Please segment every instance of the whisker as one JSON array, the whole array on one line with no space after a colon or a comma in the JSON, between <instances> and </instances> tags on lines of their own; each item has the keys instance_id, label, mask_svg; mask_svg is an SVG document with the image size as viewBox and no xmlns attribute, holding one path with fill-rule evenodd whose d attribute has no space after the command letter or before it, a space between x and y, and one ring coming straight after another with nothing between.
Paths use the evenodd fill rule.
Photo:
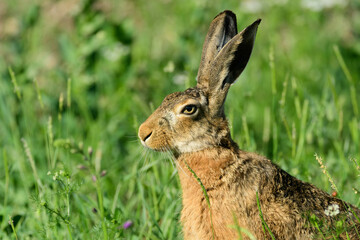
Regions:
<instances>
[{"instance_id":1,"label":"whisker","mask_svg":"<svg viewBox=\"0 0 360 240\"><path fill-rule=\"evenodd\" d=\"M145 150L144 161L142 167L143 168L149 163L149 159L150 159L149 155L151 154L148 148L144 148Z\"/></svg>"},{"instance_id":2,"label":"whisker","mask_svg":"<svg viewBox=\"0 0 360 240\"><path fill-rule=\"evenodd\" d=\"M142 168L147 164L148 157L149 151L149 149L148 149L144 147L143 146L141 153L141 159L143 159Z\"/></svg>"},{"instance_id":3,"label":"whisker","mask_svg":"<svg viewBox=\"0 0 360 240\"><path fill-rule=\"evenodd\" d=\"M165 158L170 161L170 164L171 162L173 168L176 168L174 164L174 157L169 147L167 146L162 150L165 150L164 153Z\"/></svg>"},{"instance_id":4,"label":"whisker","mask_svg":"<svg viewBox=\"0 0 360 240\"><path fill-rule=\"evenodd\" d=\"M138 136L136 135L126 135L123 137L128 138L138 138Z\"/></svg>"}]
</instances>

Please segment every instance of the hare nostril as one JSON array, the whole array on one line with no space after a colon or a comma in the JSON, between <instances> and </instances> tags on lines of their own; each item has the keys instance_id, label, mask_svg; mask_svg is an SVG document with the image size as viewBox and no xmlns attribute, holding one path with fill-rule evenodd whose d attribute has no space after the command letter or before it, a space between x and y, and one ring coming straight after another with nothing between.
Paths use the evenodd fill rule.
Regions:
<instances>
[{"instance_id":1,"label":"hare nostril","mask_svg":"<svg viewBox=\"0 0 360 240\"><path fill-rule=\"evenodd\" d=\"M151 132L146 136L145 137L143 140L145 142L149 137L150 139L150 137L152 134L152 132Z\"/></svg>"},{"instance_id":2,"label":"hare nostril","mask_svg":"<svg viewBox=\"0 0 360 240\"><path fill-rule=\"evenodd\" d=\"M154 129L153 129L151 125L143 123L139 128L138 136L141 141L141 142L144 146L145 142L146 141L150 139L148 138L150 138L152 134Z\"/></svg>"}]
</instances>

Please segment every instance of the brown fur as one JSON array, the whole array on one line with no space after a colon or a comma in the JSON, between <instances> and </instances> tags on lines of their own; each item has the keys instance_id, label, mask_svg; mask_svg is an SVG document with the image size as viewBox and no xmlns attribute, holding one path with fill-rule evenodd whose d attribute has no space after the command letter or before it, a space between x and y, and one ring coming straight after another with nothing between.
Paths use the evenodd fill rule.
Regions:
<instances>
[{"instance_id":1,"label":"brown fur","mask_svg":"<svg viewBox=\"0 0 360 240\"><path fill-rule=\"evenodd\" d=\"M309 219L316 217L323 224L319 226L325 232L330 228L334 228L337 220L344 220L351 240L359 236L356 231L360 232L360 224L351 211L360 217L360 210L332 196L310 184L300 181L278 167L263 156L242 151L231 138L223 107L226 96L230 86L244 69L249 59L260 20L258 20L237 35L235 15L228 10L216 16L211 25L203 49L203 53L197 79L198 83L196 87L168 95L160 106L139 128L139 137L143 145L158 151L169 151L173 153L176 160L183 193L183 207L181 218L185 239L236 239L240 237L234 226L238 226L244 229L241 234L245 240L249 237L246 231L258 239L270 238L269 232L264 233L257 203L257 193L264 219L276 239L291 239L328 238L319 234ZM332 217L326 215L325 210L334 203L339 207L339 214ZM201 181L209 197L211 214L205 196L199 183L188 168L192 169ZM346 233L341 233L338 237L346 240Z\"/></svg>"},{"instance_id":2,"label":"brown fur","mask_svg":"<svg viewBox=\"0 0 360 240\"><path fill-rule=\"evenodd\" d=\"M264 236L256 199L256 192L258 192L260 202L265 221L269 226L276 239L308 239L312 237L315 231L314 227L306 223L306 219L312 214L334 225L334 220L325 215L324 211L331 204L338 204L342 213L347 214L348 204L331 196L310 184L298 180L280 169L269 160L259 155L238 150L236 155L232 150L220 148L221 149L207 149L203 151L184 155L178 159L182 169L187 169L184 163L185 160L201 180L206 189L210 199L215 235L215 239L236 239L236 232L230 226L236 224L243 228L248 230L258 239L270 238L270 235ZM192 177L190 171L180 169L179 174L183 191L183 208L181 220L184 226L185 239L212 239L210 224L209 211L204 196L198 182ZM353 234L352 239L356 237L355 229L348 231ZM233 214L235 215L238 222L234 222ZM356 219L349 219L349 227L352 221ZM359 214L359 210L351 206ZM248 237L244 233L242 237Z\"/></svg>"}]
</instances>

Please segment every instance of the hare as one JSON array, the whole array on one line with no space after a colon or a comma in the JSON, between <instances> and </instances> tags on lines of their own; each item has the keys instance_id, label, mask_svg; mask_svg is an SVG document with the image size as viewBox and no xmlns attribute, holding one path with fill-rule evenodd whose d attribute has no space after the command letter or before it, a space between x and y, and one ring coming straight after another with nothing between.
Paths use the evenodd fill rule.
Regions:
<instances>
[{"instance_id":1,"label":"hare","mask_svg":"<svg viewBox=\"0 0 360 240\"><path fill-rule=\"evenodd\" d=\"M224 11L215 17L210 26L203 47L201 61L197 77L197 85L182 92L176 92L166 96L162 103L139 128L138 136L145 147L158 151L169 151L173 153L176 160L183 194L181 220L185 239L247 239L252 236L258 239L268 239L272 235L277 239L308 239L320 237L326 238L326 233L320 233L310 221L319 220L319 228L323 226L323 230L334 228L337 220L341 219L347 227L347 233L334 233L339 238L359 238L360 230L359 218L360 210L349 204L332 196L310 184L297 179L281 169L265 157L240 150L237 144L232 140L224 111L224 103L229 89L244 69L250 57L260 19L257 20L241 32L237 33L236 15L230 11ZM259 202L263 219L261 219L257 201Z\"/></svg>"}]
</instances>

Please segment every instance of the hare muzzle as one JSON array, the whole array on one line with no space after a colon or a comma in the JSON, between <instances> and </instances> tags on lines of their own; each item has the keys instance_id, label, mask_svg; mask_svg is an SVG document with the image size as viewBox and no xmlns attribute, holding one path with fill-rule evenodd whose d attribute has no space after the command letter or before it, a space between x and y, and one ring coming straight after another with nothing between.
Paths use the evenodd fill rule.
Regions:
<instances>
[{"instance_id":1,"label":"hare muzzle","mask_svg":"<svg viewBox=\"0 0 360 240\"><path fill-rule=\"evenodd\" d=\"M169 150L168 138L166 132L165 134L166 130L163 128L164 122L165 122L164 117L158 116L162 114L160 110L159 110L155 112L139 127L138 136L143 146L144 146L153 150L158 151L164 151Z\"/></svg>"},{"instance_id":2,"label":"hare muzzle","mask_svg":"<svg viewBox=\"0 0 360 240\"><path fill-rule=\"evenodd\" d=\"M143 146L148 147L146 143L150 138L152 134L152 129L151 129L147 126L144 124L142 124L139 129L139 134L138 134L140 139Z\"/></svg>"}]
</instances>

